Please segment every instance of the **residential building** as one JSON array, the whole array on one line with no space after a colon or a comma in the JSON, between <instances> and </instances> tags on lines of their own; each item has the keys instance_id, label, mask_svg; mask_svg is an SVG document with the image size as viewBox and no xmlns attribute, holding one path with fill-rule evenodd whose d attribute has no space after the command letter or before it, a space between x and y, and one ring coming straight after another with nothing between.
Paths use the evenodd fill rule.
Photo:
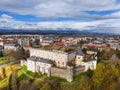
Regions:
<instances>
[{"instance_id":1,"label":"residential building","mask_svg":"<svg viewBox=\"0 0 120 90\"><path fill-rule=\"evenodd\" d=\"M19 49L20 47L20 45L16 43L4 43L4 50L14 50L15 51Z\"/></svg>"},{"instance_id":2,"label":"residential building","mask_svg":"<svg viewBox=\"0 0 120 90\"><path fill-rule=\"evenodd\" d=\"M24 38L22 38L18 39L18 43L23 47L28 46L30 46L30 38L28 37Z\"/></svg>"}]
</instances>

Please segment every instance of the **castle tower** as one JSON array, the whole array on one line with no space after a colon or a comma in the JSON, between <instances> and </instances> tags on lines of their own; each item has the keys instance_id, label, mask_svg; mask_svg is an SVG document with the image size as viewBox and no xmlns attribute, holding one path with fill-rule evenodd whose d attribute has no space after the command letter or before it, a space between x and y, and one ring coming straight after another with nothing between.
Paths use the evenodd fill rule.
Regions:
<instances>
[{"instance_id":1,"label":"castle tower","mask_svg":"<svg viewBox=\"0 0 120 90\"><path fill-rule=\"evenodd\" d=\"M73 66L67 66L67 71L68 75L67 73L67 78L66 78L68 82L72 82L73 80Z\"/></svg>"}]
</instances>

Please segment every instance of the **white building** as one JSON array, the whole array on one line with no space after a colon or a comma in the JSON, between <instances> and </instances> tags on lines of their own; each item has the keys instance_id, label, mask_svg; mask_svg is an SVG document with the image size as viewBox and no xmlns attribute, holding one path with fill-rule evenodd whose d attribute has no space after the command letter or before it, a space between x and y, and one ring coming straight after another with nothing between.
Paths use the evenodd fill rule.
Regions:
<instances>
[{"instance_id":1,"label":"white building","mask_svg":"<svg viewBox=\"0 0 120 90\"><path fill-rule=\"evenodd\" d=\"M50 69L53 64L50 60L46 60L39 57L31 56L31 57L27 59L27 69L33 72L42 72L42 74L46 73L49 77L50 75Z\"/></svg>"},{"instance_id":2,"label":"white building","mask_svg":"<svg viewBox=\"0 0 120 90\"><path fill-rule=\"evenodd\" d=\"M96 53L89 53L89 55L85 55L81 50L78 50L76 54L75 63L76 66L82 65L80 66L85 66L85 71L87 71L89 69L94 70L96 68L97 62L97 58Z\"/></svg>"},{"instance_id":3,"label":"white building","mask_svg":"<svg viewBox=\"0 0 120 90\"><path fill-rule=\"evenodd\" d=\"M68 62L70 62L75 59L75 54L77 53L73 52L67 53L62 51L58 51L52 50L54 51L47 50L37 49L39 48L35 49L37 48L31 48L29 49L30 51L30 56L34 56L46 59L51 60L53 63L54 61L54 64L58 67L64 67L62 68L66 67Z\"/></svg>"},{"instance_id":4,"label":"white building","mask_svg":"<svg viewBox=\"0 0 120 90\"><path fill-rule=\"evenodd\" d=\"M90 61L84 61L80 63L82 64L80 65L85 66L85 71L89 70L87 69L95 70L96 69L97 61L96 60L92 60Z\"/></svg>"},{"instance_id":5,"label":"white building","mask_svg":"<svg viewBox=\"0 0 120 90\"><path fill-rule=\"evenodd\" d=\"M11 43L7 43L5 44L4 45L4 49L7 50L14 50L15 51L19 49L20 47L20 45L19 44Z\"/></svg>"},{"instance_id":6,"label":"white building","mask_svg":"<svg viewBox=\"0 0 120 90\"><path fill-rule=\"evenodd\" d=\"M55 40L52 38L47 38L49 37L45 38L41 38L40 40L40 44L43 46L48 46L53 44Z\"/></svg>"}]
</instances>

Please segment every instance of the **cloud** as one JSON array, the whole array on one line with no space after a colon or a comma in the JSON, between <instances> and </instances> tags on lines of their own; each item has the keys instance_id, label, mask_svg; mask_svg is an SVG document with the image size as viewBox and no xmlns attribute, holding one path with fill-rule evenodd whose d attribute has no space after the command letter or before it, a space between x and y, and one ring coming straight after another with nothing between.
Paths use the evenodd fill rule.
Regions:
<instances>
[{"instance_id":1,"label":"cloud","mask_svg":"<svg viewBox=\"0 0 120 90\"><path fill-rule=\"evenodd\" d=\"M110 33L108 32L115 33L120 33L119 27L120 25L120 2L117 1L119 0L1 0L0 3L0 11L6 11L15 13L21 15L30 15L41 18L56 18L60 17L73 18L93 19L95 21L85 22L72 21L50 22L29 22L17 21L15 20L10 16L6 14L1 15L0 22L0 28L22 29L31 29L49 30L70 29L83 30L87 30L99 32L105 32ZM103 15L97 14L90 14L84 11L97 11L95 12L108 11L106 10L110 10L115 11L113 10L117 11L110 14Z\"/></svg>"},{"instance_id":2,"label":"cloud","mask_svg":"<svg viewBox=\"0 0 120 90\"><path fill-rule=\"evenodd\" d=\"M4 18L9 19L13 19L13 17L6 14L2 14L1 17Z\"/></svg>"},{"instance_id":3,"label":"cloud","mask_svg":"<svg viewBox=\"0 0 120 90\"><path fill-rule=\"evenodd\" d=\"M79 30L81 31L88 30L92 32L98 32L109 33L113 33L120 34L120 19L111 19L99 20L87 22L83 22L69 21L64 21L58 22L60 21L48 22L29 22L17 21L13 19L10 19L0 18L0 28L3 29L13 29L17 30L15 29L21 30L19 29L24 30Z\"/></svg>"},{"instance_id":4,"label":"cloud","mask_svg":"<svg viewBox=\"0 0 120 90\"><path fill-rule=\"evenodd\" d=\"M120 9L120 3L115 0L1 0L0 3L0 10L5 11L13 12L18 14L27 15L32 15L38 17L51 18L66 17L70 18L72 17L76 18L77 17L82 18L86 18L99 19L106 18L99 15L92 15L88 14L85 12L82 11L98 11L111 10L115 10Z\"/></svg>"}]
</instances>

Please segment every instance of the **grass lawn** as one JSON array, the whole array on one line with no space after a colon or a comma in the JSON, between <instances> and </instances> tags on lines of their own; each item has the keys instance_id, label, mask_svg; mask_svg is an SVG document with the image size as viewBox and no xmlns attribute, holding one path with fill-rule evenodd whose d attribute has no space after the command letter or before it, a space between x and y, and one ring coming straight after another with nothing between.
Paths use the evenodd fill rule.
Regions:
<instances>
[{"instance_id":1,"label":"grass lawn","mask_svg":"<svg viewBox=\"0 0 120 90\"><path fill-rule=\"evenodd\" d=\"M28 80L29 82L30 78L26 76L26 75L22 73L19 77L21 80Z\"/></svg>"},{"instance_id":2,"label":"grass lawn","mask_svg":"<svg viewBox=\"0 0 120 90\"><path fill-rule=\"evenodd\" d=\"M26 72L27 70L27 66L23 65L24 66L21 66L24 71Z\"/></svg>"},{"instance_id":3,"label":"grass lawn","mask_svg":"<svg viewBox=\"0 0 120 90\"><path fill-rule=\"evenodd\" d=\"M76 77L75 75L73 82L80 81L81 79L81 75L77 75Z\"/></svg>"},{"instance_id":4,"label":"grass lawn","mask_svg":"<svg viewBox=\"0 0 120 90\"><path fill-rule=\"evenodd\" d=\"M3 64L9 61L10 60L0 60L0 64Z\"/></svg>"},{"instance_id":5,"label":"grass lawn","mask_svg":"<svg viewBox=\"0 0 120 90\"><path fill-rule=\"evenodd\" d=\"M18 77L20 77L23 73L21 70L18 70Z\"/></svg>"},{"instance_id":6,"label":"grass lawn","mask_svg":"<svg viewBox=\"0 0 120 90\"><path fill-rule=\"evenodd\" d=\"M80 74L76 76L75 75L73 82L77 82L80 81L82 76L86 74L86 72L84 72Z\"/></svg>"},{"instance_id":7,"label":"grass lawn","mask_svg":"<svg viewBox=\"0 0 120 90\"><path fill-rule=\"evenodd\" d=\"M41 73L37 73L30 71L27 70L27 66L23 65L25 66L22 66L22 68L25 72L31 76L38 78L39 78L43 75Z\"/></svg>"},{"instance_id":8,"label":"grass lawn","mask_svg":"<svg viewBox=\"0 0 120 90\"><path fill-rule=\"evenodd\" d=\"M58 80L61 82L67 82L66 79L58 77L51 76L51 77L46 78L47 81Z\"/></svg>"},{"instance_id":9,"label":"grass lawn","mask_svg":"<svg viewBox=\"0 0 120 90\"><path fill-rule=\"evenodd\" d=\"M105 64L108 63L109 60L98 60L97 63L101 63Z\"/></svg>"},{"instance_id":10,"label":"grass lawn","mask_svg":"<svg viewBox=\"0 0 120 90\"><path fill-rule=\"evenodd\" d=\"M83 73L82 73L74 77L74 79L71 83L69 82L61 82L61 86L63 87L63 90L79 90L79 87L78 89L80 82L80 81L82 77L82 76L86 74L86 72L85 72Z\"/></svg>"},{"instance_id":11,"label":"grass lawn","mask_svg":"<svg viewBox=\"0 0 120 90\"><path fill-rule=\"evenodd\" d=\"M79 83L79 82L70 83L68 82L66 83L61 83L61 85L63 88L63 90L80 90L78 89Z\"/></svg>"}]
</instances>

